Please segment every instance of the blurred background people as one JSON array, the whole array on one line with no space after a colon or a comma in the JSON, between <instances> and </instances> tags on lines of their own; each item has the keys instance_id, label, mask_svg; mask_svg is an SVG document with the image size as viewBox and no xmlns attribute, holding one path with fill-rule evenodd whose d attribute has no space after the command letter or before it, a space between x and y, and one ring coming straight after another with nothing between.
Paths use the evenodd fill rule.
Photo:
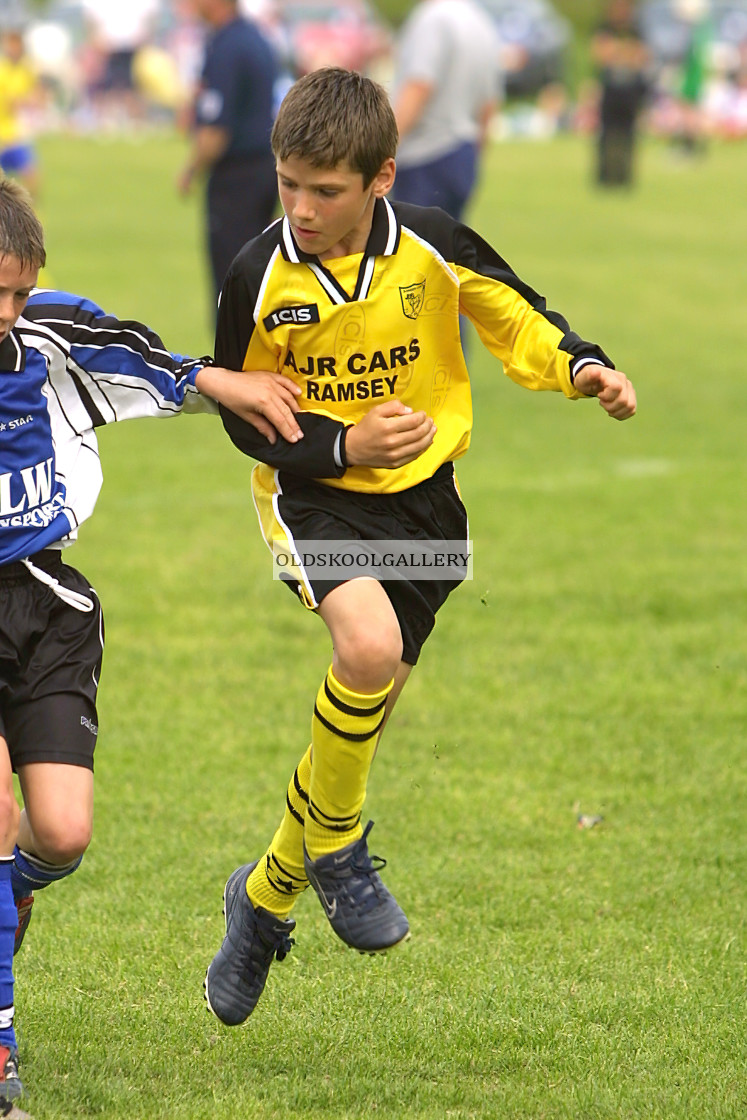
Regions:
<instances>
[{"instance_id":1,"label":"blurred background people","mask_svg":"<svg viewBox=\"0 0 747 1120\"><path fill-rule=\"evenodd\" d=\"M599 184L606 186L630 186L633 181L635 148L639 118L648 93L650 56L639 26L636 7L632 0L612 0L607 6L605 18L596 29L591 42L591 52L597 75L598 86L596 178Z\"/></svg>"},{"instance_id":2,"label":"blurred background people","mask_svg":"<svg viewBox=\"0 0 747 1120\"><path fill-rule=\"evenodd\" d=\"M489 134L491 120L502 97L501 46L493 21L474 0L419 0L402 28L397 48L392 96L392 102L400 135L394 196L398 200L427 206L436 205L460 220L477 180L479 156Z\"/></svg>"},{"instance_id":3,"label":"blurred background people","mask_svg":"<svg viewBox=\"0 0 747 1120\"><path fill-rule=\"evenodd\" d=\"M138 51L151 41L159 13L158 0L83 0L83 7L90 31L90 45L96 56L98 72L92 83L91 94L97 119L107 127L119 127L141 120L144 115L144 102L137 88L133 66Z\"/></svg>"},{"instance_id":4,"label":"blurred background people","mask_svg":"<svg viewBox=\"0 0 747 1120\"><path fill-rule=\"evenodd\" d=\"M743 62L734 72L724 76L717 91L713 89L708 107L709 116L713 123L713 131L722 138L735 140L747 138L747 51Z\"/></svg>"},{"instance_id":5,"label":"blurred background people","mask_svg":"<svg viewBox=\"0 0 747 1120\"><path fill-rule=\"evenodd\" d=\"M687 157L696 156L705 152L707 128L704 112L704 101L709 68L709 52L712 32L707 0L676 0L677 13L691 25L688 47L683 61L680 88L680 122L673 138L676 150Z\"/></svg>"},{"instance_id":6,"label":"blurred background people","mask_svg":"<svg viewBox=\"0 0 747 1120\"><path fill-rule=\"evenodd\" d=\"M0 34L0 167L3 172L20 180L35 200L38 196L39 174L37 155L33 141L30 117L34 110L40 108L44 98L44 91L34 66L26 54L23 32L19 28L9 28Z\"/></svg>"},{"instance_id":7,"label":"blurred background people","mask_svg":"<svg viewBox=\"0 0 747 1120\"><path fill-rule=\"evenodd\" d=\"M195 0L195 8L209 29L201 80L194 99L191 150L177 182L179 191L188 194L196 178L206 177L207 242L216 304L229 265L244 243L262 231L272 220L277 202L275 163L270 147L274 92L278 69L274 52L257 24L239 13L237 0Z\"/></svg>"}]
</instances>

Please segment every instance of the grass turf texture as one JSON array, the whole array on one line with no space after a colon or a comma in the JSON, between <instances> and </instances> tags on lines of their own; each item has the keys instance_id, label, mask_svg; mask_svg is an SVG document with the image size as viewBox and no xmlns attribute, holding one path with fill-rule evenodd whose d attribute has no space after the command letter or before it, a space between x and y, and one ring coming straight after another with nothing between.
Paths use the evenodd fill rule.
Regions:
<instances>
[{"instance_id":1,"label":"grass turf texture","mask_svg":"<svg viewBox=\"0 0 747 1120\"><path fill-rule=\"evenodd\" d=\"M335 941L313 896L300 900L295 952L272 970L267 990L249 1026L229 1031L206 1013L200 992L204 970L222 939L221 891L233 867L260 854L282 811L284 784L307 743L311 704L329 657L324 628L270 580L269 558L258 539L248 488L249 466L209 417L126 424L100 433L106 481L96 514L69 558L91 577L105 604L108 634L100 707L95 838L79 874L38 897L30 933L16 962L18 1024L30 1109L38 1120L75 1117L294 1120L384 1118L734 1118L745 1115L744 814L745 639L744 384L747 218L738 184L747 177L747 147L716 147L703 164L679 167L656 145L644 150L639 189L631 194L598 194L589 185L590 154L582 141L561 139L545 146L501 145L490 152L471 220L582 334L598 339L638 384L640 415L618 426L593 403L530 394L511 384L475 342L471 348L476 418L473 448L458 469L475 539L475 578L445 608L381 747L366 808L377 822L372 847L390 858L386 878L411 920L413 940L387 958L359 957ZM136 145L52 138L42 144L51 280L155 325L172 348L198 353L211 347L197 208L171 194L180 143L164 137ZM602 826L579 831L577 812L601 814Z\"/></svg>"}]
</instances>

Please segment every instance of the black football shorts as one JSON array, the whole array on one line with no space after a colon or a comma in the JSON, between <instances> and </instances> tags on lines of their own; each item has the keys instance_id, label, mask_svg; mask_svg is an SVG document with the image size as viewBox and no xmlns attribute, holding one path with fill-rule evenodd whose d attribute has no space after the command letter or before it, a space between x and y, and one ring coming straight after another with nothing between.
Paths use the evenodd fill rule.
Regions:
<instances>
[{"instance_id":1,"label":"black football shorts","mask_svg":"<svg viewBox=\"0 0 747 1120\"><path fill-rule=\"evenodd\" d=\"M13 769L31 762L65 763L93 769L93 756L98 730L96 699L103 653L103 619L99 600L83 575L62 561L58 550L47 550L32 557L34 563L59 580L62 585L91 599L94 609L86 614L62 601L49 587L43 585L21 562L0 566L0 733L7 742Z\"/></svg>"},{"instance_id":2,"label":"black football shorts","mask_svg":"<svg viewBox=\"0 0 747 1120\"><path fill-rule=\"evenodd\" d=\"M383 494L356 493L302 479L281 471L278 475L278 487L273 499L274 514L295 540L331 541L335 540L410 541L421 539L468 542L468 517L457 488L452 462L446 463L429 479L402 492ZM397 615L403 639L403 661L416 665L421 648L434 627L436 613L462 579L399 579L381 580ZM308 607L316 606L332 589L351 578L344 570L336 580L320 579L308 574L308 583L316 602L308 602L308 594L296 580L285 581ZM258 507L261 522L264 512Z\"/></svg>"}]
</instances>

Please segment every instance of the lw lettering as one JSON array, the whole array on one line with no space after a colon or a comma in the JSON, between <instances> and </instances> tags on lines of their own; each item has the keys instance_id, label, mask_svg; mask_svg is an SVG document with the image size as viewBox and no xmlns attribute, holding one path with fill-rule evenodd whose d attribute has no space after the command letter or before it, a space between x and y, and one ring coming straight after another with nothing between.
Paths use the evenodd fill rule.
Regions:
<instances>
[{"instance_id":1,"label":"lw lettering","mask_svg":"<svg viewBox=\"0 0 747 1120\"><path fill-rule=\"evenodd\" d=\"M7 517L44 504L50 500L52 488L52 457L31 467L24 468L19 472L9 472L0 475L0 517Z\"/></svg>"}]
</instances>

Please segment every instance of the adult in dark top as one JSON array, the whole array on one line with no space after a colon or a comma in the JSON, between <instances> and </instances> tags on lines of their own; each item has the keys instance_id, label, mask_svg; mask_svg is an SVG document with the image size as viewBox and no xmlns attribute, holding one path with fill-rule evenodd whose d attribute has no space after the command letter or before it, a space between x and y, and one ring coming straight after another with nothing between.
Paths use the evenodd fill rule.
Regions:
<instances>
[{"instance_id":1,"label":"adult in dark top","mask_svg":"<svg viewBox=\"0 0 747 1120\"><path fill-rule=\"evenodd\" d=\"M275 165L270 146L274 88L278 68L272 47L255 23L239 14L237 0L197 0L196 9L209 29L201 80L193 104L193 139L190 153L179 179L179 190L186 195L197 176L206 176L207 241L216 301L230 264L244 243L260 233L272 219L277 201Z\"/></svg>"},{"instance_id":2,"label":"adult in dark top","mask_svg":"<svg viewBox=\"0 0 747 1120\"><path fill-rule=\"evenodd\" d=\"M599 25L592 40L592 57L597 69L599 88L597 181L602 185L627 186L633 182L633 163L638 120L647 95L649 58L648 50L639 29L635 3L630 0L613 0L608 6L605 20Z\"/></svg>"}]
</instances>

